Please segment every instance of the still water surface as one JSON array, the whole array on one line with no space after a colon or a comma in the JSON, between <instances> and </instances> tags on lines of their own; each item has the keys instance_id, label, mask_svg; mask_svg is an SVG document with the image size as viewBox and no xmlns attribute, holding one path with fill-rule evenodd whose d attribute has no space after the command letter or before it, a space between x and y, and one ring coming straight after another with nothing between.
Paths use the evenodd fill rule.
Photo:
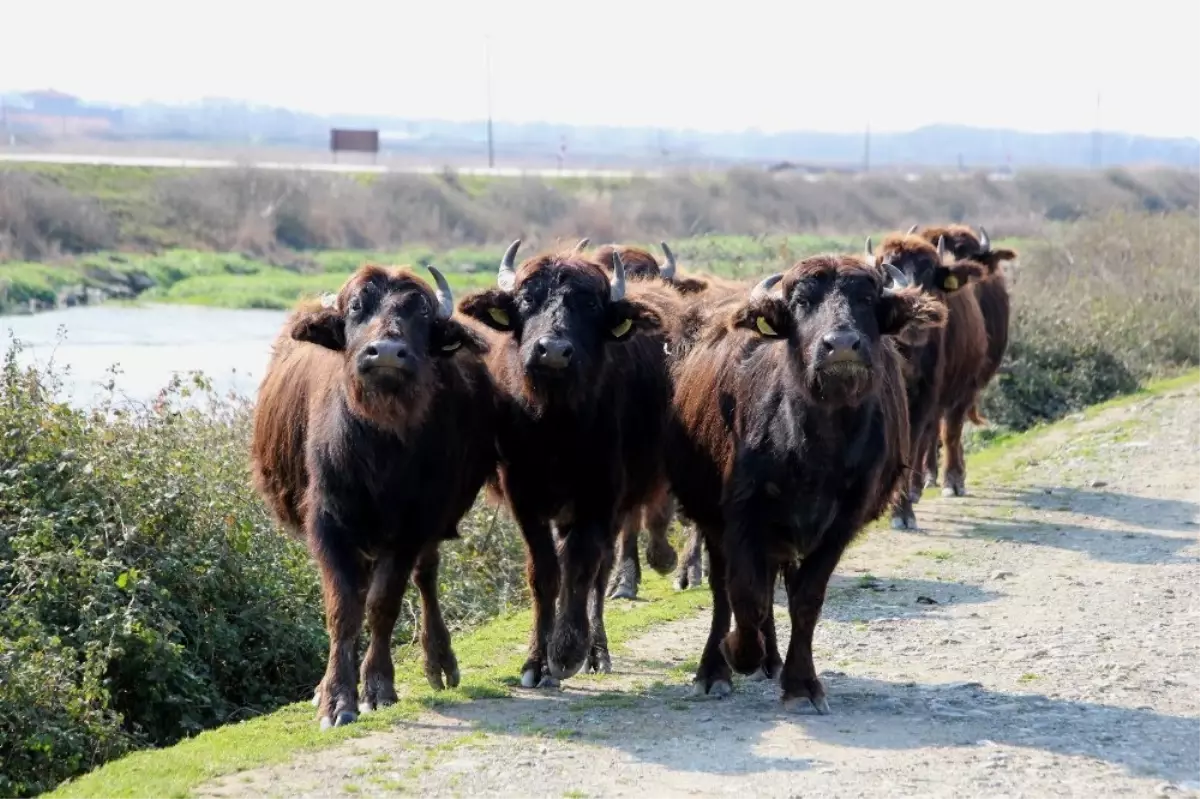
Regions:
<instances>
[{"instance_id":1,"label":"still water surface","mask_svg":"<svg viewBox=\"0 0 1200 799\"><path fill-rule=\"evenodd\" d=\"M231 390L253 397L267 364L270 346L285 316L284 312L231 310L181 306L150 306L140 307L100 306L40 313L28 316L0 316L1 347L6 351L10 333L25 345L19 361L66 368L63 399L85 407L103 396L102 385L109 380L108 370L115 365L121 370L116 379L117 394L133 400L151 401L176 373L184 377L191 371L203 371L222 394ZM65 339L58 341L59 326L65 326Z\"/></svg>"}]
</instances>

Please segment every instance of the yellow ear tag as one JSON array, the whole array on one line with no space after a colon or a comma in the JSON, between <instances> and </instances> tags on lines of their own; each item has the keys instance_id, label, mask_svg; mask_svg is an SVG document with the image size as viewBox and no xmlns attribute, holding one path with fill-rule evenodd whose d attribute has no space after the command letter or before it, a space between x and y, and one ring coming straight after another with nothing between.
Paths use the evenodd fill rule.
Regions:
<instances>
[{"instance_id":1,"label":"yellow ear tag","mask_svg":"<svg viewBox=\"0 0 1200 799\"><path fill-rule=\"evenodd\" d=\"M497 308L489 308L489 314L496 323L507 328L510 324L510 319L508 314L504 310Z\"/></svg>"},{"instance_id":2,"label":"yellow ear tag","mask_svg":"<svg viewBox=\"0 0 1200 799\"><path fill-rule=\"evenodd\" d=\"M949 275L944 279L943 286L947 291L955 291L959 286L959 280L953 275Z\"/></svg>"},{"instance_id":3,"label":"yellow ear tag","mask_svg":"<svg viewBox=\"0 0 1200 799\"><path fill-rule=\"evenodd\" d=\"M616 338L620 338L626 335L630 330L632 326L632 321L628 317L611 330L612 335Z\"/></svg>"},{"instance_id":4,"label":"yellow ear tag","mask_svg":"<svg viewBox=\"0 0 1200 799\"><path fill-rule=\"evenodd\" d=\"M452 343L447 345L446 345L441 348L443 352L451 352L461 347L462 343L461 341L456 341Z\"/></svg>"},{"instance_id":5,"label":"yellow ear tag","mask_svg":"<svg viewBox=\"0 0 1200 799\"><path fill-rule=\"evenodd\" d=\"M759 332L766 336L770 336L773 337L778 335L776 330L769 324L763 316L759 316L756 320L756 325Z\"/></svg>"}]
</instances>

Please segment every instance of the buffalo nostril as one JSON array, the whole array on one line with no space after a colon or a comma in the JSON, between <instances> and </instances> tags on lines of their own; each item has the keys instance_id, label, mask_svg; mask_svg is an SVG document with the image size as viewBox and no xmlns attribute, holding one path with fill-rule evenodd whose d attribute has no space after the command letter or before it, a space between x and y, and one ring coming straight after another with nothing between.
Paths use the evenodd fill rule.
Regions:
<instances>
[{"instance_id":1,"label":"buffalo nostril","mask_svg":"<svg viewBox=\"0 0 1200 799\"><path fill-rule=\"evenodd\" d=\"M573 345L567 344L562 346L560 352L561 356L565 359L569 359L573 354Z\"/></svg>"},{"instance_id":2,"label":"buffalo nostril","mask_svg":"<svg viewBox=\"0 0 1200 799\"><path fill-rule=\"evenodd\" d=\"M377 357L378 353L377 348L373 345L368 345L365 350L366 357Z\"/></svg>"},{"instance_id":3,"label":"buffalo nostril","mask_svg":"<svg viewBox=\"0 0 1200 799\"><path fill-rule=\"evenodd\" d=\"M547 353L547 349L545 343L541 341L538 341L535 346L535 351L538 357L544 357Z\"/></svg>"}]
</instances>

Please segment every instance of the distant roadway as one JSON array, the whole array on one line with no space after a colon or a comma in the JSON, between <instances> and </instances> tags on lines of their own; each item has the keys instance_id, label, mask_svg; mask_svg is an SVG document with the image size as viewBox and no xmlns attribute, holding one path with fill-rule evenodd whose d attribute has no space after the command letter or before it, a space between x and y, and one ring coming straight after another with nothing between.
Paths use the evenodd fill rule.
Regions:
<instances>
[{"instance_id":1,"label":"distant roadway","mask_svg":"<svg viewBox=\"0 0 1200 799\"><path fill-rule=\"evenodd\" d=\"M42 153L0 153L0 162L191 169L227 169L246 168L343 173L366 173L441 174L448 167L427 165L390 165L301 161L278 162L270 161L91 154ZM449 167L456 174L501 177L584 178L603 178L626 179L634 177L659 178L664 174L658 170L631 170L489 167Z\"/></svg>"}]
</instances>

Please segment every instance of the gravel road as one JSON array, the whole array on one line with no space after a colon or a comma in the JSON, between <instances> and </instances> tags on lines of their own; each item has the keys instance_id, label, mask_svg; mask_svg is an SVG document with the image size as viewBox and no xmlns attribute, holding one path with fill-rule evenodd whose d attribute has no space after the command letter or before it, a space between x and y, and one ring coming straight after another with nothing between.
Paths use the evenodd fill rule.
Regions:
<instances>
[{"instance_id":1,"label":"gravel road","mask_svg":"<svg viewBox=\"0 0 1200 799\"><path fill-rule=\"evenodd\" d=\"M1002 456L968 479L968 498L926 498L917 507L922 531L875 530L849 551L836 573L814 643L833 714L784 713L775 683L737 681L732 698L691 699L690 679L707 631L707 614L661 627L614 652L614 675L571 680L561 692L515 691L515 699L470 702L280 765L226 777L202 787L204 796L491 795L552 797L633 796L911 797L1200 796L1200 494L1199 386L1096 414ZM781 595L775 607L782 643L789 633ZM620 613L623 601L609 601L609 613Z\"/></svg>"}]
</instances>

